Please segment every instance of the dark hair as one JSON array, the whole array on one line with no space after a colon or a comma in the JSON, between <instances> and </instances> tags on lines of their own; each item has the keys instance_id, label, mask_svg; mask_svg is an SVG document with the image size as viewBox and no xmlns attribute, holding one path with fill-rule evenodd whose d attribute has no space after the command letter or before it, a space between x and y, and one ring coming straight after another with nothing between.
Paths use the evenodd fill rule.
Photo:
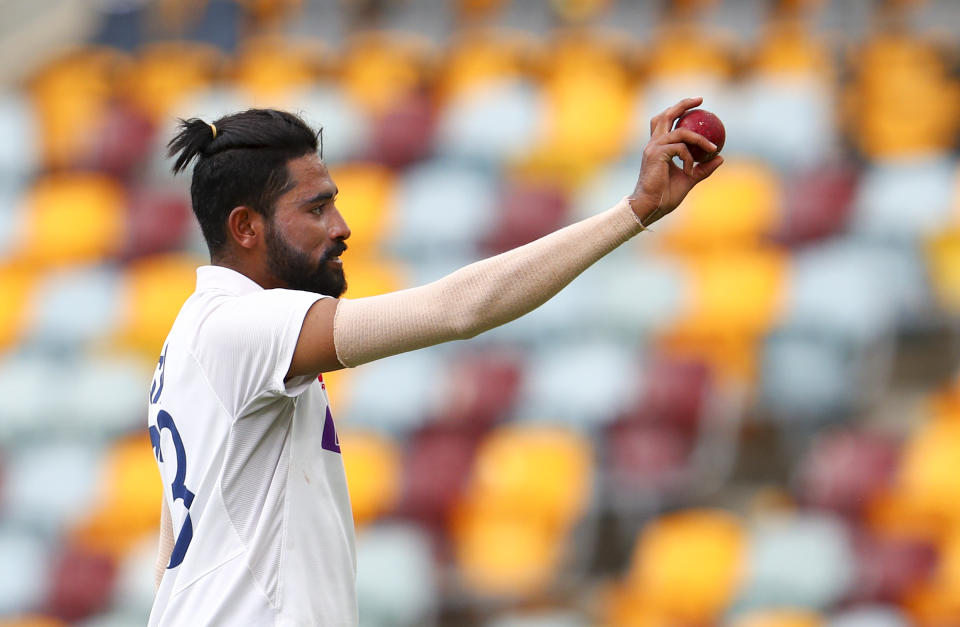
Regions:
<instances>
[{"instance_id":1,"label":"dark hair","mask_svg":"<svg viewBox=\"0 0 960 627\"><path fill-rule=\"evenodd\" d=\"M226 219L236 206L247 206L268 218L272 217L275 202L289 184L288 161L318 151L318 134L297 115L272 109L251 109L216 119L212 125L198 118L180 120L179 131L168 145L168 156L177 158L172 170L176 174L183 170L196 158L191 185L192 205L212 257L216 256L226 243Z\"/></svg>"}]
</instances>

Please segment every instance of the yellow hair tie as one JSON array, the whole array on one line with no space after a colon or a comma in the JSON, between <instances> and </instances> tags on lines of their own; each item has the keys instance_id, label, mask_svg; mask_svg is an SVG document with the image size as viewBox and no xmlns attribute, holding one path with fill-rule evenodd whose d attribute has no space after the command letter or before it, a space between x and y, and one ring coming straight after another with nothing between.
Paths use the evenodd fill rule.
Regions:
<instances>
[{"instance_id":1,"label":"yellow hair tie","mask_svg":"<svg viewBox=\"0 0 960 627\"><path fill-rule=\"evenodd\" d=\"M213 139L215 139L217 134L217 130L216 126L212 123L208 123L212 131L212 135Z\"/></svg>"}]
</instances>

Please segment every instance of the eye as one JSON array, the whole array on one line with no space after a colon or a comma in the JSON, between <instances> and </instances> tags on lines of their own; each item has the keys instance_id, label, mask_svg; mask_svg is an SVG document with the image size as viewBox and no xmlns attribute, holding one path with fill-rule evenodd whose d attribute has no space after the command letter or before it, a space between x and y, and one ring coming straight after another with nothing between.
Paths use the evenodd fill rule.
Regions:
<instances>
[{"instance_id":1,"label":"eye","mask_svg":"<svg viewBox=\"0 0 960 627\"><path fill-rule=\"evenodd\" d=\"M318 215L322 214L324 210L325 206L326 205L318 205L313 207L312 207L310 211L315 214Z\"/></svg>"}]
</instances>

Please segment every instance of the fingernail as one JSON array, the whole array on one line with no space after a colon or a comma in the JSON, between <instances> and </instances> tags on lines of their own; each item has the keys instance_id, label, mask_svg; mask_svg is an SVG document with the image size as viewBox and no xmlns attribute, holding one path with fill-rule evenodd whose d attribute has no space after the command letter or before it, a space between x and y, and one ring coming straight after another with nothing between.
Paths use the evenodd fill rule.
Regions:
<instances>
[{"instance_id":1,"label":"fingernail","mask_svg":"<svg viewBox=\"0 0 960 627\"><path fill-rule=\"evenodd\" d=\"M711 151L715 152L717 149L717 145L712 142L708 142L711 148Z\"/></svg>"}]
</instances>

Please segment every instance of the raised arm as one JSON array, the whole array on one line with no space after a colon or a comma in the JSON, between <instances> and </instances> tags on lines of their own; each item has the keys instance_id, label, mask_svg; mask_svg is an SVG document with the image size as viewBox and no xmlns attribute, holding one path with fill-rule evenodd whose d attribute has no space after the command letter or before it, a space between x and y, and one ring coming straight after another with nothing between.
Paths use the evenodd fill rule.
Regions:
<instances>
[{"instance_id":1,"label":"raised arm","mask_svg":"<svg viewBox=\"0 0 960 627\"><path fill-rule=\"evenodd\" d=\"M640 174L634 191L612 208L515 249L469 265L433 283L410 289L362 299L324 299L316 303L306 315L288 375L297 376L355 366L374 360L452 340L469 338L526 314L550 299L593 263L677 207L691 189L714 172L722 163L722 156L696 165L686 144L696 144L711 154L717 148L698 133L684 129L671 130L678 116L702 103L700 98L690 98L673 105L651 120L651 138L644 150ZM677 156L684 162L681 169L672 161Z\"/></svg>"}]
</instances>

